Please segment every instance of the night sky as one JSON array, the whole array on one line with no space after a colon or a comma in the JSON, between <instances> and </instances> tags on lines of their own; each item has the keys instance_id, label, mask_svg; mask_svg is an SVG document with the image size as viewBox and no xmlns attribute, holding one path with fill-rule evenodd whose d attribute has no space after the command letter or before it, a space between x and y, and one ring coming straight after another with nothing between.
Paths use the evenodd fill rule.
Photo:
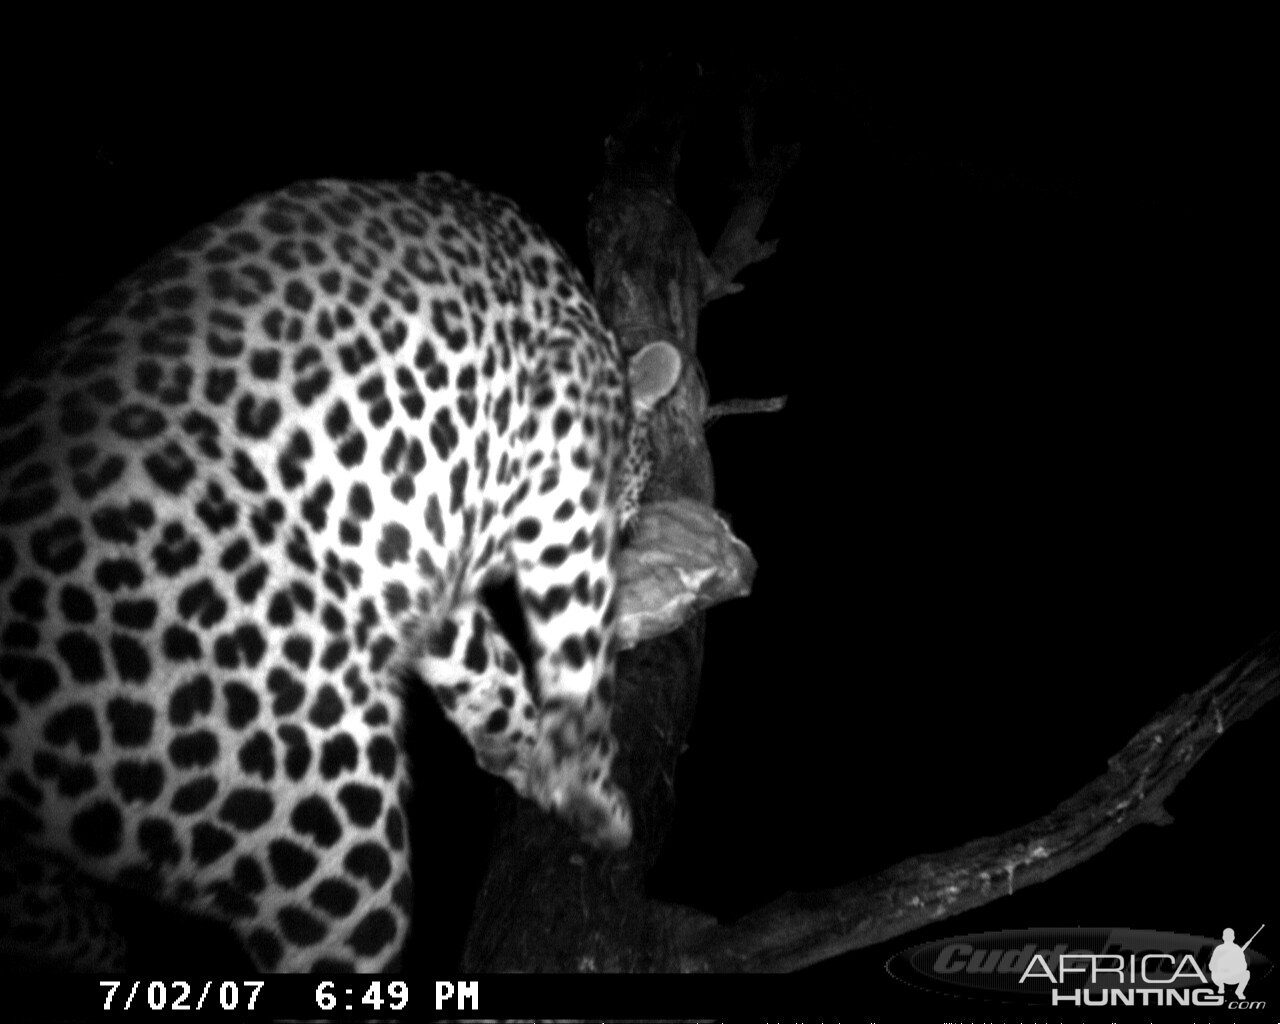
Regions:
<instances>
[{"instance_id":1,"label":"night sky","mask_svg":"<svg viewBox=\"0 0 1280 1024\"><path fill-rule=\"evenodd\" d=\"M678 826L652 884L655 895L733 917L788 890L838 885L917 853L942 850L1034 819L1104 771L1107 758L1178 694L1197 687L1280 622L1273 305L1261 258L1255 83L1246 60L1128 51L1063 59L1027 46L1019 57L916 53L910 61L872 60L816 35L780 32L773 38L690 43L675 56L727 92L754 75L770 82L759 137L803 143L802 160L785 183L762 234L782 240L776 257L741 276L747 290L704 311L700 352L713 400L788 394L784 413L722 420L709 430L720 507L760 562L754 594L710 612L701 704L677 778ZM601 171L602 141L625 106L638 62L663 56L655 43L612 52L600 40L538 63L487 45L483 85L473 83L472 56L404 52L312 73L247 54L226 79L192 73L178 55L121 70L75 62L86 87L70 99L33 99L22 116L7 309L22 319L8 343L15 356L156 249L251 194L313 177L395 178L441 168L513 197L585 266L585 202ZM1126 925L1210 935L1280 921L1280 900L1260 826L1275 815L1275 706L1221 740L1169 803L1173 826L1139 828L1082 868L907 938L816 969L815 983L855 981L889 1007L896 991L880 967L899 948L948 934L1052 925ZM420 888L441 907L432 964L456 947L485 848L493 790L461 742L428 721L417 781L429 817L417 823ZM730 104L710 100L692 128L677 189L706 246L712 246L741 175Z\"/></svg>"}]
</instances>

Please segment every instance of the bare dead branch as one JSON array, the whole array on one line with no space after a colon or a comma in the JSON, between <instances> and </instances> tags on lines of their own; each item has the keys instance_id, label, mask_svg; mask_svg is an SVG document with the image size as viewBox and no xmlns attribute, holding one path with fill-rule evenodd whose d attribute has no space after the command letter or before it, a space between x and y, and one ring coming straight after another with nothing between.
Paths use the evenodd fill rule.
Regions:
<instances>
[{"instance_id":1,"label":"bare dead branch","mask_svg":"<svg viewBox=\"0 0 1280 1024\"><path fill-rule=\"evenodd\" d=\"M703 418L704 425L708 426L716 420L724 416L759 413L779 412L787 405L787 395L761 399L734 399L715 403L708 408Z\"/></svg>"},{"instance_id":2,"label":"bare dead branch","mask_svg":"<svg viewBox=\"0 0 1280 1024\"><path fill-rule=\"evenodd\" d=\"M742 186L739 202L729 216L714 249L704 265L705 282L703 300L704 304L724 296L735 294L743 288L733 281L742 270L773 255L777 247L777 240L762 242L757 238L781 181L798 160L800 149L798 145L776 148L766 157L752 165L750 179Z\"/></svg>"},{"instance_id":3,"label":"bare dead branch","mask_svg":"<svg viewBox=\"0 0 1280 1024\"><path fill-rule=\"evenodd\" d=\"M1276 631L1194 693L1183 694L1142 729L1108 763L1107 772L1037 820L1001 835L976 840L941 854L911 858L868 878L835 889L786 895L727 927L690 920L683 936L682 970L775 972L795 970L862 947L869 946L1011 894L1014 888L1041 883L1091 858L1136 825L1171 823L1163 804L1190 770L1225 732L1280 695L1280 633Z\"/></svg>"}]
</instances>

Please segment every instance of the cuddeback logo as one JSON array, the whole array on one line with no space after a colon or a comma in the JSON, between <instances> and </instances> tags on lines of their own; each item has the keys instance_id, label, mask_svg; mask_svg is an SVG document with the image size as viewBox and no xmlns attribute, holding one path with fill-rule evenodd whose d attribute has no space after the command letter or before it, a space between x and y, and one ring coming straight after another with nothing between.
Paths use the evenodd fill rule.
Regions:
<instances>
[{"instance_id":1,"label":"cuddeback logo","mask_svg":"<svg viewBox=\"0 0 1280 1024\"><path fill-rule=\"evenodd\" d=\"M1245 993L1271 972L1271 962L1252 945L1261 927L1242 945L1236 945L1234 929L1225 928L1220 939L1177 933L1120 929L1052 929L986 933L942 939L914 947L892 957L885 966L894 978L912 986L959 997L1056 1006L1195 1007L1265 1009L1266 1001L1249 1001Z\"/></svg>"}]
</instances>

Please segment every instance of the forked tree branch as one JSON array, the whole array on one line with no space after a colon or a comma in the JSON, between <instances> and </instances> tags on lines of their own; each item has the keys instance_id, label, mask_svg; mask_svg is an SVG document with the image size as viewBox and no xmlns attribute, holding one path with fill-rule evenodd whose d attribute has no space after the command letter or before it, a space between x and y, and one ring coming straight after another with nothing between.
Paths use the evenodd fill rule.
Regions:
<instances>
[{"instance_id":1,"label":"forked tree branch","mask_svg":"<svg viewBox=\"0 0 1280 1024\"><path fill-rule=\"evenodd\" d=\"M712 252L704 265L705 289L703 303L740 292L743 286L733 280L746 267L769 258L776 252L778 240L760 241L758 235L781 182L799 159L800 146L793 145L774 149L761 159L752 161L750 178L740 190L739 199L728 219Z\"/></svg>"}]
</instances>

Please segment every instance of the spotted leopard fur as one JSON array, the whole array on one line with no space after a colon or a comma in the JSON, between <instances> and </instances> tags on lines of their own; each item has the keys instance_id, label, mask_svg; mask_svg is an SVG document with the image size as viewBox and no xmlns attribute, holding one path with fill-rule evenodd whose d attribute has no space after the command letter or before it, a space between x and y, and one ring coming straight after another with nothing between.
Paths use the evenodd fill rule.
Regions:
<instances>
[{"instance_id":1,"label":"spotted leopard fur","mask_svg":"<svg viewBox=\"0 0 1280 1024\"><path fill-rule=\"evenodd\" d=\"M571 823L593 845L624 847L632 830L627 800L610 775L616 747L608 722L614 663L615 552L648 470L640 430L630 426L625 364L581 280L561 252L509 202L439 174L408 184L313 181L246 203L188 237L139 270L43 349L0 400L0 839L23 850L48 849L94 878L135 886L228 921L262 970L377 970L392 965L408 931L411 894L400 686L407 673L425 679L484 767ZM530 675L478 596L483 585L514 576L534 655Z\"/></svg>"}]
</instances>

